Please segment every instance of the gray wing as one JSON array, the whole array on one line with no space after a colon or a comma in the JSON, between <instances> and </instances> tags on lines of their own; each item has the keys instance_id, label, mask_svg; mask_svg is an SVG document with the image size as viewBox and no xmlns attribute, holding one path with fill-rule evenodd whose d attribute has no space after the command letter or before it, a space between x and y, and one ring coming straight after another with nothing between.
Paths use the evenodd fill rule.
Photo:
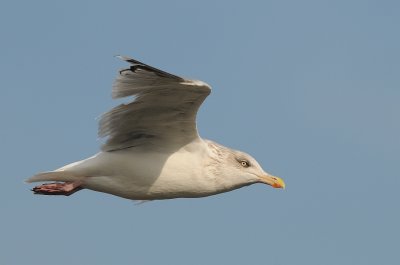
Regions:
<instances>
[{"instance_id":1,"label":"gray wing","mask_svg":"<svg viewBox=\"0 0 400 265\"><path fill-rule=\"evenodd\" d=\"M188 80L168 73L127 57L117 56L131 64L130 68L121 70L113 86L112 93L112 98L118 98L130 96L134 96L134 100L130 103L118 105L108 112L102 115L99 126L99 136L107 139L102 147L102 151L114 151L138 146L147 147L169 147L176 148L184 145L198 138L196 123L196 114L201 104L210 93L212 89L206 83L194 80Z\"/></svg>"}]
</instances>

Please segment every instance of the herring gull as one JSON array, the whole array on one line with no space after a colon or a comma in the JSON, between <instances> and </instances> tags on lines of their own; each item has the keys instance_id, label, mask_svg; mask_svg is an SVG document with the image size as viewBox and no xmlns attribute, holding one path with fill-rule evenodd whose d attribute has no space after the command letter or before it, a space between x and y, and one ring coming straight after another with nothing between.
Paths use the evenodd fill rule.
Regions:
<instances>
[{"instance_id":1,"label":"herring gull","mask_svg":"<svg viewBox=\"0 0 400 265\"><path fill-rule=\"evenodd\" d=\"M130 67L119 72L112 89L112 98L133 97L131 102L117 106L102 116L99 123L99 136L106 139L99 153L86 159L66 165L54 171L40 173L28 179L27 182L52 182L33 187L34 194L55 195L70 195L82 189L87 189L111 194L132 200L149 200L204 197L230 191L256 183L264 183L276 188L285 188L283 180L265 172L256 160L246 153L228 148L210 140L203 139L197 134L196 117L199 107L211 91L211 87L202 81L186 79L163 71L128 57L117 56L130 64Z\"/></svg>"}]
</instances>

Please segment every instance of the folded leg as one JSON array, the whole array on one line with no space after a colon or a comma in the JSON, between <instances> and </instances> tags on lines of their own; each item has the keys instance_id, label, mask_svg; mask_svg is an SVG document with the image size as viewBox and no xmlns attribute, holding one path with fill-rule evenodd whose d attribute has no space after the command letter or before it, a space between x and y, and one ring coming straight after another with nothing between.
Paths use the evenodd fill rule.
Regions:
<instances>
[{"instance_id":1,"label":"folded leg","mask_svg":"<svg viewBox=\"0 0 400 265\"><path fill-rule=\"evenodd\" d=\"M48 183L37 186L32 189L32 190L35 194L50 195L63 195L68 196L82 189L83 189L82 184L82 182L78 181L74 181L76 182L62 182Z\"/></svg>"}]
</instances>

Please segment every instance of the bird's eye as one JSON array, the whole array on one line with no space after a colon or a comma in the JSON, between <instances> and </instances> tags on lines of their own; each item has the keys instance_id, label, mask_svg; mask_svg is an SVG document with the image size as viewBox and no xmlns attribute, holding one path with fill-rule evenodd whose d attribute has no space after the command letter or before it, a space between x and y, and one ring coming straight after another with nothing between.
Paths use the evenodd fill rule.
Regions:
<instances>
[{"instance_id":1,"label":"bird's eye","mask_svg":"<svg viewBox=\"0 0 400 265\"><path fill-rule=\"evenodd\" d=\"M249 162L245 160L241 160L243 161L240 161L241 165L246 168L250 166Z\"/></svg>"}]
</instances>

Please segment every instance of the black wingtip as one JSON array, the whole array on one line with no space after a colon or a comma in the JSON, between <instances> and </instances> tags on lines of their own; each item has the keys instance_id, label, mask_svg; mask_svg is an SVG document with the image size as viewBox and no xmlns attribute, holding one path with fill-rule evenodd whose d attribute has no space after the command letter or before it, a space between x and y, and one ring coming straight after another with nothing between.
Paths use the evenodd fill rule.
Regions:
<instances>
[{"instance_id":1,"label":"black wingtip","mask_svg":"<svg viewBox=\"0 0 400 265\"><path fill-rule=\"evenodd\" d=\"M125 61L134 65L134 67L131 67L127 69L121 70L119 73L121 74L126 71L130 71L134 72L135 70L139 68L156 73L156 74L161 76L171 78L180 81L184 81L184 79L180 77L161 70L159 69L146 64L139 61L126 56L119 55L115 55L115 57Z\"/></svg>"}]
</instances>

